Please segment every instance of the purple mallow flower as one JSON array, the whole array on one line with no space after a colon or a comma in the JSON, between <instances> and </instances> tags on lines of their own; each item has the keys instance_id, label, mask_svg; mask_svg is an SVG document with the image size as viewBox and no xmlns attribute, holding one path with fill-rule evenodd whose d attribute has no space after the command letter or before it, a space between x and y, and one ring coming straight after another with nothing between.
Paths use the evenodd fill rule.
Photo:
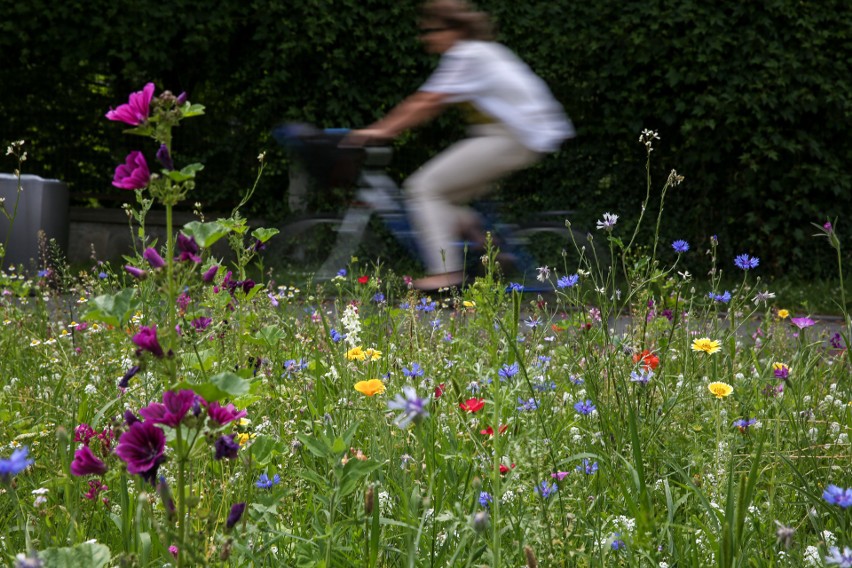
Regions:
<instances>
[{"instance_id":1,"label":"purple mallow flower","mask_svg":"<svg viewBox=\"0 0 852 568\"><path fill-rule=\"evenodd\" d=\"M125 158L125 163L118 166L115 171L112 185L118 188L128 190L136 190L141 189L147 186L150 180L150 172L146 161L143 154L138 151L133 151Z\"/></svg>"},{"instance_id":2,"label":"purple mallow flower","mask_svg":"<svg viewBox=\"0 0 852 568\"><path fill-rule=\"evenodd\" d=\"M125 265L124 268L129 274L135 278L139 279L143 279L147 276L145 270L135 267L131 265Z\"/></svg>"},{"instance_id":3,"label":"purple mallow flower","mask_svg":"<svg viewBox=\"0 0 852 568\"><path fill-rule=\"evenodd\" d=\"M129 381L140 371L141 367L138 365L134 365L128 369L119 382L117 387L124 389L129 385Z\"/></svg>"},{"instance_id":4,"label":"purple mallow flower","mask_svg":"<svg viewBox=\"0 0 852 568\"><path fill-rule=\"evenodd\" d=\"M135 422L121 436L115 452L127 465L127 471L132 474L139 474L147 481L153 485L156 479L157 470L160 464L165 461L164 452L166 437L162 429L149 422Z\"/></svg>"},{"instance_id":5,"label":"purple mallow flower","mask_svg":"<svg viewBox=\"0 0 852 568\"><path fill-rule=\"evenodd\" d=\"M156 153L156 157L166 170L174 170L174 165L167 144L162 144Z\"/></svg>"},{"instance_id":6,"label":"purple mallow flower","mask_svg":"<svg viewBox=\"0 0 852 568\"><path fill-rule=\"evenodd\" d=\"M245 417L247 413L245 410L237 410L232 403L224 407L215 401L210 403L207 409L209 418L221 425L224 425L238 419Z\"/></svg>"},{"instance_id":7,"label":"purple mallow flower","mask_svg":"<svg viewBox=\"0 0 852 568\"><path fill-rule=\"evenodd\" d=\"M156 86L152 83L147 83L141 91L135 92L130 95L128 103L121 105L117 108L106 113L106 118L115 121L120 121L133 126L136 126L143 123L148 120L150 109L150 103Z\"/></svg>"},{"instance_id":8,"label":"purple mallow flower","mask_svg":"<svg viewBox=\"0 0 852 568\"><path fill-rule=\"evenodd\" d=\"M214 265L202 274L202 279L205 283L209 283L213 281L219 268L219 265Z\"/></svg>"},{"instance_id":9,"label":"purple mallow flower","mask_svg":"<svg viewBox=\"0 0 852 568\"><path fill-rule=\"evenodd\" d=\"M105 463L94 455L88 446L84 446L75 452L74 458L70 466L71 473L76 476L95 475L103 475L108 469Z\"/></svg>"},{"instance_id":10,"label":"purple mallow flower","mask_svg":"<svg viewBox=\"0 0 852 568\"><path fill-rule=\"evenodd\" d=\"M238 503L232 506L226 521L226 525L227 529L231 529L238 523L242 516L246 507L246 503L242 502L243 503Z\"/></svg>"},{"instance_id":11,"label":"purple mallow flower","mask_svg":"<svg viewBox=\"0 0 852 568\"><path fill-rule=\"evenodd\" d=\"M426 408L429 403L429 398L423 399L418 397L414 388L406 385L403 389L403 394L397 394L393 400L389 401L387 405L390 410L398 410L402 412L395 420L395 424L399 427L404 429L412 422L416 424L430 415Z\"/></svg>"},{"instance_id":12,"label":"purple mallow flower","mask_svg":"<svg viewBox=\"0 0 852 568\"><path fill-rule=\"evenodd\" d=\"M139 332L132 337L133 344L136 344L140 351L147 351L152 353L156 357L161 359L164 355L163 350L158 341L155 324L152 326L140 326Z\"/></svg>"},{"instance_id":13,"label":"purple mallow flower","mask_svg":"<svg viewBox=\"0 0 852 568\"><path fill-rule=\"evenodd\" d=\"M759 258L755 257L751 257L747 254L742 254L737 256L734 260L734 264L739 268L743 270L747 270L756 268L759 264Z\"/></svg>"},{"instance_id":14,"label":"purple mallow flower","mask_svg":"<svg viewBox=\"0 0 852 568\"><path fill-rule=\"evenodd\" d=\"M155 249L151 247L147 247L143 253L143 258L148 261L151 267L155 269L164 267L166 265L165 261Z\"/></svg>"},{"instance_id":15,"label":"purple mallow flower","mask_svg":"<svg viewBox=\"0 0 852 568\"><path fill-rule=\"evenodd\" d=\"M195 263L200 263L201 259L199 255L200 251L199 247L194 238L188 237L182 233L178 233L176 244L177 249L179 253L174 260L180 262L190 260Z\"/></svg>"},{"instance_id":16,"label":"purple mallow flower","mask_svg":"<svg viewBox=\"0 0 852 568\"><path fill-rule=\"evenodd\" d=\"M140 409L139 413L146 420L155 424L163 424L175 428L179 425L187 413L192 407L196 397L194 391L188 389L177 392L167 391L163 393L163 403L152 403L147 407Z\"/></svg>"},{"instance_id":17,"label":"purple mallow flower","mask_svg":"<svg viewBox=\"0 0 852 568\"><path fill-rule=\"evenodd\" d=\"M230 459L235 459L237 456L240 444L235 441L235 434L231 434L229 435L223 435L218 438L214 444L215 450L215 459L220 460L225 458Z\"/></svg>"},{"instance_id":18,"label":"purple mallow flower","mask_svg":"<svg viewBox=\"0 0 852 568\"><path fill-rule=\"evenodd\" d=\"M830 483L825 489L822 496L827 503L838 506L844 509L852 507L852 488L843 489Z\"/></svg>"}]
</instances>

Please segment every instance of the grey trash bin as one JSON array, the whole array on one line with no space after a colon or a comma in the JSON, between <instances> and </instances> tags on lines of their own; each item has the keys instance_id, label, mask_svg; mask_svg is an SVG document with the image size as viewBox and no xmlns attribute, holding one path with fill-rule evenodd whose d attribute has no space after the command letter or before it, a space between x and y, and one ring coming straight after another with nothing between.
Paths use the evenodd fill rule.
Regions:
<instances>
[{"instance_id":1,"label":"grey trash bin","mask_svg":"<svg viewBox=\"0 0 852 568\"><path fill-rule=\"evenodd\" d=\"M37 267L40 259L38 233L43 230L47 239L53 239L67 255L69 232L69 192L66 184L56 179L45 179L35 175L21 175L22 189L11 235L9 233L10 221L0 212L0 242L8 243L3 269L13 265L27 269L32 265ZM11 214L15 203L18 182L17 177L11 174L0 173L0 198L5 198L4 208Z\"/></svg>"}]
</instances>

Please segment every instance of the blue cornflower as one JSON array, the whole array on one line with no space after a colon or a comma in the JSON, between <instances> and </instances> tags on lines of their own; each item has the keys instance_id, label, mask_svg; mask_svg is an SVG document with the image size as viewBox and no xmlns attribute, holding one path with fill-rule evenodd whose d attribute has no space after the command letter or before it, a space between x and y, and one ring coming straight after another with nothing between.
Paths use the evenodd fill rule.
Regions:
<instances>
[{"instance_id":1,"label":"blue cornflower","mask_svg":"<svg viewBox=\"0 0 852 568\"><path fill-rule=\"evenodd\" d=\"M483 507L488 508L493 499L491 495L487 492L481 491L478 500L479 504Z\"/></svg>"},{"instance_id":2,"label":"blue cornflower","mask_svg":"<svg viewBox=\"0 0 852 568\"><path fill-rule=\"evenodd\" d=\"M42 269L37 272L37 276L40 278L42 278L47 277L50 273L50 271L46 269Z\"/></svg>"},{"instance_id":3,"label":"blue cornflower","mask_svg":"<svg viewBox=\"0 0 852 568\"><path fill-rule=\"evenodd\" d=\"M276 474L270 479L266 473L262 473L255 484L257 488L265 489L269 489L275 485L280 484L280 475Z\"/></svg>"},{"instance_id":4,"label":"blue cornflower","mask_svg":"<svg viewBox=\"0 0 852 568\"><path fill-rule=\"evenodd\" d=\"M839 566L841 568L852 568L852 548L844 547L843 552L840 551L839 547L833 546L828 549L829 556L825 557L826 564Z\"/></svg>"},{"instance_id":5,"label":"blue cornflower","mask_svg":"<svg viewBox=\"0 0 852 568\"><path fill-rule=\"evenodd\" d=\"M645 370L644 369L640 370L631 372L630 378L631 382L638 383L642 385L647 385L648 383L654 375L653 370Z\"/></svg>"},{"instance_id":6,"label":"blue cornflower","mask_svg":"<svg viewBox=\"0 0 852 568\"><path fill-rule=\"evenodd\" d=\"M825 501L830 504L836 505L844 509L849 508L852 504L852 488L843 489L830 483L825 489L822 496Z\"/></svg>"},{"instance_id":7,"label":"blue cornflower","mask_svg":"<svg viewBox=\"0 0 852 568\"><path fill-rule=\"evenodd\" d=\"M538 407L537 403L533 397L526 401L525 402L522 398L518 397L518 401L519 405L516 410L523 411L535 411Z\"/></svg>"},{"instance_id":8,"label":"blue cornflower","mask_svg":"<svg viewBox=\"0 0 852 568\"><path fill-rule=\"evenodd\" d=\"M294 359L291 359L284 362L284 371L283 376L291 377L293 374L305 369L308 365L306 361L302 359L298 361Z\"/></svg>"},{"instance_id":9,"label":"blue cornflower","mask_svg":"<svg viewBox=\"0 0 852 568\"><path fill-rule=\"evenodd\" d=\"M577 412L582 415L588 415L597 410L591 400L586 400L575 403L574 407Z\"/></svg>"},{"instance_id":10,"label":"blue cornflower","mask_svg":"<svg viewBox=\"0 0 852 568\"><path fill-rule=\"evenodd\" d=\"M557 281L557 287L561 289L574 287L578 283L579 279L579 274L573 274L560 277Z\"/></svg>"},{"instance_id":11,"label":"blue cornflower","mask_svg":"<svg viewBox=\"0 0 852 568\"><path fill-rule=\"evenodd\" d=\"M99 271L98 278L100 279L104 279L108 278L108 274L105 272L101 271L100 273Z\"/></svg>"},{"instance_id":12,"label":"blue cornflower","mask_svg":"<svg viewBox=\"0 0 852 568\"><path fill-rule=\"evenodd\" d=\"M558 490L557 482L549 483L545 480L536 486L534 490L542 499L547 499L554 493Z\"/></svg>"},{"instance_id":13,"label":"blue cornflower","mask_svg":"<svg viewBox=\"0 0 852 568\"><path fill-rule=\"evenodd\" d=\"M410 369L405 367L402 369L404 376L411 378L418 377L424 375L424 371L420 365L416 362L412 364Z\"/></svg>"},{"instance_id":14,"label":"blue cornflower","mask_svg":"<svg viewBox=\"0 0 852 568\"><path fill-rule=\"evenodd\" d=\"M440 319L436 319L429 322L433 330L439 329L441 327L442 323Z\"/></svg>"},{"instance_id":15,"label":"blue cornflower","mask_svg":"<svg viewBox=\"0 0 852 568\"><path fill-rule=\"evenodd\" d=\"M385 296L383 293L379 292L380 293L376 293L373 297L372 300L377 303L380 303L385 301Z\"/></svg>"},{"instance_id":16,"label":"blue cornflower","mask_svg":"<svg viewBox=\"0 0 852 568\"><path fill-rule=\"evenodd\" d=\"M346 334L341 334L337 331L335 329L331 329L330 332L330 336L332 340L336 343L346 338Z\"/></svg>"},{"instance_id":17,"label":"blue cornflower","mask_svg":"<svg viewBox=\"0 0 852 568\"><path fill-rule=\"evenodd\" d=\"M28 448L25 446L15 450L8 459L0 459L0 483L9 484L12 477L20 473L33 463L33 459L28 459Z\"/></svg>"},{"instance_id":18,"label":"blue cornflower","mask_svg":"<svg viewBox=\"0 0 852 568\"><path fill-rule=\"evenodd\" d=\"M417 311L430 312L434 311L438 303L434 301L430 301L426 298L421 298L419 304L416 304L415 307Z\"/></svg>"},{"instance_id":19,"label":"blue cornflower","mask_svg":"<svg viewBox=\"0 0 852 568\"><path fill-rule=\"evenodd\" d=\"M757 419L753 418L749 419L739 419L734 421L732 425L738 428L741 433L746 433L749 427L757 423Z\"/></svg>"},{"instance_id":20,"label":"blue cornflower","mask_svg":"<svg viewBox=\"0 0 852 568\"><path fill-rule=\"evenodd\" d=\"M739 268L743 270L747 270L755 268L759 265L759 258L755 257L751 257L747 254L742 254L737 256L734 260L734 264Z\"/></svg>"},{"instance_id":21,"label":"blue cornflower","mask_svg":"<svg viewBox=\"0 0 852 568\"><path fill-rule=\"evenodd\" d=\"M506 290L508 292L516 292L520 293L524 291L524 286L518 283L512 282L510 282Z\"/></svg>"},{"instance_id":22,"label":"blue cornflower","mask_svg":"<svg viewBox=\"0 0 852 568\"><path fill-rule=\"evenodd\" d=\"M592 462L590 463L588 459L584 458L581 462L583 463L576 466L576 471L590 475L594 474L598 471L599 467L598 462Z\"/></svg>"},{"instance_id":23,"label":"blue cornflower","mask_svg":"<svg viewBox=\"0 0 852 568\"><path fill-rule=\"evenodd\" d=\"M426 408L430 401L428 398L422 399L418 397L414 388L409 386L403 387L403 394L397 394L393 400L389 401L387 405L390 410L399 410L403 412L396 418L395 423L397 426L404 429L411 423L418 423L430 415Z\"/></svg>"},{"instance_id":24,"label":"blue cornflower","mask_svg":"<svg viewBox=\"0 0 852 568\"><path fill-rule=\"evenodd\" d=\"M534 329L539 326L541 322L537 317L531 316L524 322L526 326L532 329Z\"/></svg>"},{"instance_id":25,"label":"blue cornflower","mask_svg":"<svg viewBox=\"0 0 852 568\"><path fill-rule=\"evenodd\" d=\"M688 251L690 247L688 242L684 240L677 240L672 243L672 247L676 253L680 254L684 253Z\"/></svg>"},{"instance_id":26,"label":"blue cornflower","mask_svg":"<svg viewBox=\"0 0 852 568\"><path fill-rule=\"evenodd\" d=\"M400 309L405 310L409 309L411 306L409 302L401 302L399 306Z\"/></svg>"},{"instance_id":27,"label":"blue cornflower","mask_svg":"<svg viewBox=\"0 0 852 568\"><path fill-rule=\"evenodd\" d=\"M546 380L540 381L542 382L532 384L533 389L539 392L554 391L557 387L556 383L552 381L548 382Z\"/></svg>"},{"instance_id":28,"label":"blue cornflower","mask_svg":"<svg viewBox=\"0 0 852 568\"><path fill-rule=\"evenodd\" d=\"M549 356L539 355L537 358L538 361L537 366L541 366L545 368L547 368L548 367L550 363L552 358Z\"/></svg>"},{"instance_id":29,"label":"blue cornflower","mask_svg":"<svg viewBox=\"0 0 852 568\"><path fill-rule=\"evenodd\" d=\"M569 379L572 384L577 385L582 385L584 384L584 380L582 377L573 375L569 375Z\"/></svg>"},{"instance_id":30,"label":"blue cornflower","mask_svg":"<svg viewBox=\"0 0 852 568\"><path fill-rule=\"evenodd\" d=\"M731 293L727 290L722 294L716 294L712 292L708 293L708 297L712 300L716 302L725 303L729 303L731 299Z\"/></svg>"},{"instance_id":31,"label":"blue cornflower","mask_svg":"<svg viewBox=\"0 0 852 568\"><path fill-rule=\"evenodd\" d=\"M626 548L625 542L620 538L621 534L617 532L613 534L613 541L611 545L612 550L617 551Z\"/></svg>"},{"instance_id":32,"label":"blue cornflower","mask_svg":"<svg viewBox=\"0 0 852 568\"><path fill-rule=\"evenodd\" d=\"M511 365L504 364L498 373L502 381L509 379L516 375L519 371L519 367L517 361Z\"/></svg>"},{"instance_id":33,"label":"blue cornflower","mask_svg":"<svg viewBox=\"0 0 852 568\"><path fill-rule=\"evenodd\" d=\"M345 269L340 269L337 274L337 276L342 277L346 277L348 273L346 269L344 268Z\"/></svg>"}]
</instances>

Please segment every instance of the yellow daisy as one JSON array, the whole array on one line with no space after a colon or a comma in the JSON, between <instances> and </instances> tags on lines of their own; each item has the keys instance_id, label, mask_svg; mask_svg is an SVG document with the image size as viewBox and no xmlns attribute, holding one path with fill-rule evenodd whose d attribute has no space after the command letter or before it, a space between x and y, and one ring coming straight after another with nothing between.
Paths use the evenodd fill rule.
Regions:
<instances>
[{"instance_id":1,"label":"yellow daisy","mask_svg":"<svg viewBox=\"0 0 852 568\"><path fill-rule=\"evenodd\" d=\"M718 398L721 399L730 395L733 391L733 387L727 383L721 382L713 382L708 385L708 388L711 393Z\"/></svg>"},{"instance_id":2,"label":"yellow daisy","mask_svg":"<svg viewBox=\"0 0 852 568\"><path fill-rule=\"evenodd\" d=\"M691 349L696 352L704 352L708 354L712 354L721 350L721 346L719 340L713 340L706 338L698 338L693 340Z\"/></svg>"},{"instance_id":3,"label":"yellow daisy","mask_svg":"<svg viewBox=\"0 0 852 568\"><path fill-rule=\"evenodd\" d=\"M778 310L777 314L780 319L786 319L790 314L788 310L786 309L782 309Z\"/></svg>"},{"instance_id":4,"label":"yellow daisy","mask_svg":"<svg viewBox=\"0 0 852 568\"><path fill-rule=\"evenodd\" d=\"M368 348L364 353L367 360L370 361L376 361L382 358L382 352L378 350L372 348Z\"/></svg>"},{"instance_id":5,"label":"yellow daisy","mask_svg":"<svg viewBox=\"0 0 852 568\"><path fill-rule=\"evenodd\" d=\"M366 354L362 348L359 346L351 349L347 351L346 356L347 360L355 360L364 361L366 358Z\"/></svg>"},{"instance_id":6,"label":"yellow daisy","mask_svg":"<svg viewBox=\"0 0 852 568\"><path fill-rule=\"evenodd\" d=\"M370 379L372 380L360 381L354 385L354 389L364 395L370 397L385 392L385 384L379 379Z\"/></svg>"}]
</instances>

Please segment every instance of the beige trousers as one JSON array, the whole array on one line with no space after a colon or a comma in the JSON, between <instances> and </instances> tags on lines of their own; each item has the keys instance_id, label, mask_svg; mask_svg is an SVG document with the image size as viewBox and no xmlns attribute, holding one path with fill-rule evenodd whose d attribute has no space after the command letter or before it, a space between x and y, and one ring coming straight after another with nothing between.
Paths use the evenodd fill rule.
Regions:
<instances>
[{"instance_id":1,"label":"beige trousers","mask_svg":"<svg viewBox=\"0 0 852 568\"><path fill-rule=\"evenodd\" d=\"M418 235L418 243L429 274L460 271L463 267L463 251L457 244L460 228L473 214L464 204L485 195L495 181L537 162L542 155L527 148L501 123L471 126L469 137L451 146L425 164L405 181L406 200L411 222Z\"/></svg>"}]
</instances>

